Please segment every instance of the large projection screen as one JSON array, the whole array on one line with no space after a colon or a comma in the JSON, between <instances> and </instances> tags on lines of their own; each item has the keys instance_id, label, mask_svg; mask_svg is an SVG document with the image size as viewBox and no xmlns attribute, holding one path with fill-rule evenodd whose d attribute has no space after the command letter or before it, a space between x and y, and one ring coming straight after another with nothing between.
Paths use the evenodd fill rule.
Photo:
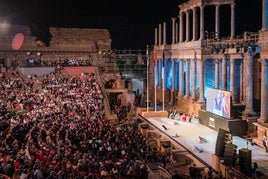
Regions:
<instances>
[{"instance_id":1,"label":"large projection screen","mask_svg":"<svg viewBox=\"0 0 268 179\"><path fill-rule=\"evenodd\" d=\"M225 118L228 119L232 118L231 117L231 94L229 91L219 90L220 89L207 88L207 94L206 109L207 111Z\"/></svg>"}]
</instances>

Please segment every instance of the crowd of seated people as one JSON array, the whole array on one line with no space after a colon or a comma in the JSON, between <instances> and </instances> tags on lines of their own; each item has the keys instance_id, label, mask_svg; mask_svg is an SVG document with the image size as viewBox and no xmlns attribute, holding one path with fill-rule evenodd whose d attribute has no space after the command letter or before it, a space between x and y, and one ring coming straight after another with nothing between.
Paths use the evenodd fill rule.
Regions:
<instances>
[{"instance_id":1,"label":"crowd of seated people","mask_svg":"<svg viewBox=\"0 0 268 179\"><path fill-rule=\"evenodd\" d=\"M90 63L88 59L79 59L74 58L70 59L66 59L61 62L61 65L64 66L86 66L90 65Z\"/></svg>"},{"instance_id":2,"label":"crowd of seated people","mask_svg":"<svg viewBox=\"0 0 268 179\"><path fill-rule=\"evenodd\" d=\"M159 157L157 153L157 149L150 146L148 141L139 133L137 121L118 126L107 119L104 107L104 98L102 94L102 90L96 80L95 73L87 74L82 78L80 77L70 78L54 73L40 77L34 76L24 77L14 71L6 73L0 73L0 178L5 176L16 179L37 178L37 179L48 178L76 178L80 179L89 178L107 178L111 179L130 178L135 178L139 179L148 178L147 162L161 162L161 156ZM123 111L130 112L132 104L129 103L125 106L116 105L114 113L119 114ZM35 83L39 83L37 89Z\"/></svg>"},{"instance_id":3,"label":"crowd of seated people","mask_svg":"<svg viewBox=\"0 0 268 179\"><path fill-rule=\"evenodd\" d=\"M169 111L168 109L168 114L167 118L180 120L184 122L191 122L191 121L193 117L194 116L189 115L191 114L179 112L175 110L176 111L172 111L171 108Z\"/></svg>"},{"instance_id":4,"label":"crowd of seated people","mask_svg":"<svg viewBox=\"0 0 268 179\"><path fill-rule=\"evenodd\" d=\"M90 66L90 59L86 58L69 58L57 60L49 60L38 58L40 59L27 59L27 67L53 67L58 65L63 66ZM20 63L14 62L12 62L12 66L15 67L20 66L24 66Z\"/></svg>"},{"instance_id":5,"label":"crowd of seated people","mask_svg":"<svg viewBox=\"0 0 268 179\"><path fill-rule=\"evenodd\" d=\"M15 178L96 178L100 177L107 178L147 178L148 172L144 161L151 159L154 154L154 150L147 144L145 139L138 132L136 123L132 123L118 127L113 125L107 118L104 108L102 91L95 79L94 74L87 74L86 78L81 79L80 77L70 78L54 74L54 73L40 77L41 85L35 90L34 83L37 77L22 77L17 72L13 72L8 75L0 73L0 107L1 111L0 128L0 174Z\"/></svg>"}]
</instances>

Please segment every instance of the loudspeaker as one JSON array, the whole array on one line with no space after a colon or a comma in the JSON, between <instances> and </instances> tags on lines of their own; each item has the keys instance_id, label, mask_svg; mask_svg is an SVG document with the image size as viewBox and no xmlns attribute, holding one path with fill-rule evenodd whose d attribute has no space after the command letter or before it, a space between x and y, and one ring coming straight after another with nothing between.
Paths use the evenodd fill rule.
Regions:
<instances>
[{"instance_id":1,"label":"loudspeaker","mask_svg":"<svg viewBox=\"0 0 268 179\"><path fill-rule=\"evenodd\" d=\"M235 164L237 157L237 146L231 143L227 143L225 144L224 153L224 164L227 166L231 166Z\"/></svg>"},{"instance_id":2,"label":"loudspeaker","mask_svg":"<svg viewBox=\"0 0 268 179\"><path fill-rule=\"evenodd\" d=\"M223 129L221 127L218 132L217 140L216 142L215 153L219 158L223 158L224 156L224 151L226 140L226 136L228 133L229 132Z\"/></svg>"},{"instance_id":3,"label":"loudspeaker","mask_svg":"<svg viewBox=\"0 0 268 179\"><path fill-rule=\"evenodd\" d=\"M251 150L243 148L239 150L239 160L240 172L246 175L246 176L251 177L252 173L252 157Z\"/></svg>"},{"instance_id":4,"label":"loudspeaker","mask_svg":"<svg viewBox=\"0 0 268 179\"><path fill-rule=\"evenodd\" d=\"M167 130L166 126L164 125L161 126L166 130Z\"/></svg>"}]
</instances>

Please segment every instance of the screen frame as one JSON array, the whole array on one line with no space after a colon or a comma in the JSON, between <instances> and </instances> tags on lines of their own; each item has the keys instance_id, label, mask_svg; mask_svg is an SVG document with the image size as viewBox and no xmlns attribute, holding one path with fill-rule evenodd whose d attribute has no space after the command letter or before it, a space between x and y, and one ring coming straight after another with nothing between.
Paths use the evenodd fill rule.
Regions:
<instances>
[{"instance_id":1,"label":"screen frame","mask_svg":"<svg viewBox=\"0 0 268 179\"><path fill-rule=\"evenodd\" d=\"M212 114L228 120L230 120L232 116L231 113L232 115L232 93L229 91L219 89L211 88L207 88L206 111Z\"/></svg>"}]
</instances>

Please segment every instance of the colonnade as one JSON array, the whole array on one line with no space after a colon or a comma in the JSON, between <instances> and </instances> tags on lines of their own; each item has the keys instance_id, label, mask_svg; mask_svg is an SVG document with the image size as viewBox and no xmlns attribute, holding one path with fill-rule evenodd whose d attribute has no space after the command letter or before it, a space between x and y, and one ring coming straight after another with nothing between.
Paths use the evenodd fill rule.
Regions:
<instances>
[{"instance_id":1,"label":"colonnade","mask_svg":"<svg viewBox=\"0 0 268 179\"><path fill-rule=\"evenodd\" d=\"M175 91L175 76L178 76L178 95L183 97L190 98L201 103L205 101L204 94L204 67L205 59L200 49L205 48L203 41L205 38L205 29L206 29L204 21L205 11L207 6L215 6L215 21L210 23L215 23L214 38L218 41L220 41L220 16L220 7L223 5L230 5L230 39L234 39L235 35L235 28L236 24L235 19L235 9L236 5L234 0L222 1L208 1L190 0L189 2L179 5L180 11L178 17L171 18L172 22L172 38L171 47L167 46L166 35L166 22L159 24L158 28L155 28L155 38L154 42L155 48L162 51L162 50L175 52L177 58L171 56L172 64L172 86L171 91ZM228 85L233 97L232 98L232 104L245 104L244 114L255 114L253 107L253 95L254 91L253 84L253 74L255 69L253 69L253 58L255 54L250 47L247 52L222 53L222 55L219 59L219 54L214 56L215 67L214 88L219 89L221 84L221 89L227 91ZM261 64L261 83L261 92L260 96L261 105L260 109L261 111L260 120L264 122L268 122L268 94L268 69L267 71L268 64L266 55L261 55L261 59L259 61ZM185 56L191 56L192 54L194 58L184 59L183 54L181 57L181 49L189 49L192 43L188 43L186 42L201 41L200 47L193 47L202 54L197 55L202 59L197 59L193 51ZM263 0L262 13L262 32L267 31L268 27L267 9L268 7L267 0ZM160 88L163 84L162 80L162 60L166 60L158 57L158 67L159 71L158 78ZM179 59L179 74L175 74L175 69L174 60ZM240 59L239 74L236 73L236 61ZM185 69L183 69L183 61L186 61ZM241 58L236 56L241 53ZM237 81L238 78L240 82L238 86ZM229 68L229 74L227 72L227 68ZM184 70L186 71L184 79ZM207 17L206 20L211 21ZM198 89L198 97L196 94Z\"/></svg>"},{"instance_id":2,"label":"colonnade","mask_svg":"<svg viewBox=\"0 0 268 179\"><path fill-rule=\"evenodd\" d=\"M245 104L244 114L249 115L255 114L253 107L253 57L255 54L249 51L244 54L241 59L233 58L226 54L221 57L223 58L214 59L215 70L215 74L214 81L215 81L214 88L219 89L220 75L221 75L221 90L227 90L228 79L227 76L227 60L230 59L230 79L229 77L230 90L232 94L232 104ZM205 102L204 91L205 86L204 75L204 67L205 59L189 58L191 59L179 59L178 81L179 81L178 95L186 98L190 98L201 103ZM262 68L261 79L261 119L266 122L268 122L268 111L267 107L268 101L267 97L268 87L268 61L265 59L260 60ZM160 81L159 87L163 87L166 91L166 86L163 86L162 78L163 72L166 73L166 67L162 73L163 68L162 65L164 59L157 59L158 63L158 73L156 77ZM239 71L240 87L240 91L236 87L236 82L235 63L236 60L240 60ZM174 66L175 57L172 61L172 83L171 91L175 91L175 64ZM197 88L196 79L198 79L199 88L198 92L199 96L196 96ZM185 70L183 67L183 61L186 61ZM220 73L220 63L221 65L221 74ZM185 71L185 79L184 76L184 69ZM164 84L168 84L165 81Z\"/></svg>"},{"instance_id":3,"label":"colonnade","mask_svg":"<svg viewBox=\"0 0 268 179\"><path fill-rule=\"evenodd\" d=\"M181 5L180 7L181 9L179 13L179 15L176 19L175 17L171 18L172 22L172 44L181 43L190 41L201 40L205 39L205 29L204 18L205 14L204 11L205 9L205 5L196 6L190 7L185 7ZM155 28L155 41L154 45L165 45L167 44L166 39L166 22L162 23L164 24L159 24L158 28ZM220 6L226 4L222 4L218 3L216 4L211 4L216 7L215 8L215 39L219 39L220 37ZM232 0L230 4L230 2L228 2L230 6L231 12L231 20L230 25L231 27L230 32L230 36L232 39L235 35L235 4ZM192 31L190 28L190 22L192 22ZM192 14L192 19L190 19L190 14ZM179 22L179 27L177 21L176 23L177 18ZM198 20L198 15L199 17L199 23Z\"/></svg>"}]
</instances>

